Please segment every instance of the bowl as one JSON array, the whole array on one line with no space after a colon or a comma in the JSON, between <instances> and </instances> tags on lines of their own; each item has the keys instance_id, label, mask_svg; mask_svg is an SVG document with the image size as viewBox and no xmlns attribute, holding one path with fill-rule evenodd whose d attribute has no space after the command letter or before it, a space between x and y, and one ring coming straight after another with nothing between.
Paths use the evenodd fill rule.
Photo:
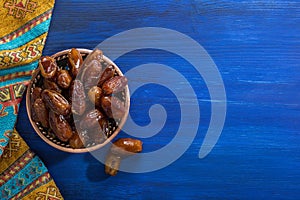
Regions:
<instances>
[{"instance_id":1,"label":"bowl","mask_svg":"<svg viewBox=\"0 0 300 200\"><path fill-rule=\"evenodd\" d=\"M33 74L26 93L26 106L27 112L30 122L33 127L35 131L40 137L43 140L48 144L57 149L65 152L76 153L83 153L93 151L98 149L104 146L114 139L123 127L128 115L130 103L130 98L128 86L125 87L124 90L119 93L119 99L124 103L126 110L125 114L121 119L110 121L106 134L108 137L103 143L97 144L93 142L88 143L84 148L76 149L72 148L67 142L60 141L50 129L45 128L38 122L33 121L32 117L31 108L32 103L31 100L31 95L34 88L41 85L44 81L39 68L37 68ZM68 54L71 49L67 49L59 52L51 56L55 59L59 68L64 68L67 66ZM104 55L103 59L106 63L114 66L117 75L123 76L123 73L117 65ZM88 54L93 51L88 49L83 49L77 48L84 60Z\"/></svg>"}]
</instances>

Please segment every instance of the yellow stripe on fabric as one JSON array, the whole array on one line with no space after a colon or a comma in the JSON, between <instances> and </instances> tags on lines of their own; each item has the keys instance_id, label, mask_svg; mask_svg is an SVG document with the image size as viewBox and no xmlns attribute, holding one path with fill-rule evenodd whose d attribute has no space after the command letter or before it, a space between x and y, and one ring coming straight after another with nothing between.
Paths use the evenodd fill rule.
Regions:
<instances>
[{"instance_id":1,"label":"yellow stripe on fabric","mask_svg":"<svg viewBox=\"0 0 300 200\"><path fill-rule=\"evenodd\" d=\"M41 199L62 200L63 198L60 192L55 183L53 180L52 180L47 183L37 188L21 199L26 200Z\"/></svg>"},{"instance_id":2,"label":"yellow stripe on fabric","mask_svg":"<svg viewBox=\"0 0 300 200\"><path fill-rule=\"evenodd\" d=\"M14 31L24 24L25 24L53 7L54 3L54 0L41 0L37 1L31 0L5 0L0 2L0 8L1 6L0 13L1 24L0 29L0 38Z\"/></svg>"},{"instance_id":3,"label":"yellow stripe on fabric","mask_svg":"<svg viewBox=\"0 0 300 200\"><path fill-rule=\"evenodd\" d=\"M14 34L20 38L25 34L36 27L40 27L38 25L50 19L51 18L52 10L53 9L51 9L42 14L43 15L38 16L32 20L25 24L20 26L18 29L8 34L1 38L0 39L0 45L10 43L13 39ZM48 25L44 25L48 28L50 26ZM3 50L3 47L2 48Z\"/></svg>"},{"instance_id":4,"label":"yellow stripe on fabric","mask_svg":"<svg viewBox=\"0 0 300 200\"><path fill-rule=\"evenodd\" d=\"M0 159L0 174L1 174L24 154L29 148L25 142L20 136L18 132L14 129L10 138L9 144L5 147L4 153L2 155Z\"/></svg>"},{"instance_id":5,"label":"yellow stripe on fabric","mask_svg":"<svg viewBox=\"0 0 300 200\"><path fill-rule=\"evenodd\" d=\"M10 50L6 50L0 51L0 70L3 69L11 68L16 66L28 64L40 58L44 45L46 39L47 33L45 33L26 44L18 48Z\"/></svg>"}]
</instances>

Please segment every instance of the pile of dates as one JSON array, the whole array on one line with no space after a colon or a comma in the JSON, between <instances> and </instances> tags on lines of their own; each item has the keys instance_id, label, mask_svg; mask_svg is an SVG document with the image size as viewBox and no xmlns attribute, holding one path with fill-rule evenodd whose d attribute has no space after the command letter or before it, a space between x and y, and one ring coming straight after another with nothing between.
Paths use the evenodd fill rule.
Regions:
<instances>
[{"instance_id":1,"label":"pile of dates","mask_svg":"<svg viewBox=\"0 0 300 200\"><path fill-rule=\"evenodd\" d=\"M66 66L59 66L54 58L47 56L42 57L39 61L39 66L42 78L32 91L31 96L32 120L39 123L61 141L67 143L73 148L83 148L90 144L101 144L110 136L108 129L110 123L120 120L124 115L126 111L124 103L118 96L123 91L127 84L127 78L118 74L113 66L103 60L103 54L101 50L97 49L92 52L83 60L82 56L78 50L73 47L68 54Z\"/></svg>"}]
</instances>

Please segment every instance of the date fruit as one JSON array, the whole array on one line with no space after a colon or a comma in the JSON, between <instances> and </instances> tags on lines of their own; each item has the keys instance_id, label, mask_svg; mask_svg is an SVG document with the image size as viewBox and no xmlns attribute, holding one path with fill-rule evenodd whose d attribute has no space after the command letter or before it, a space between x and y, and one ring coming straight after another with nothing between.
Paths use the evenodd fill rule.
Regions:
<instances>
[{"instance_id":1,"label":"date fruit","mask_svg":"<svg viewBox=\"0 0 300 200\"><path fill-rule=\"evenodd\" d=\"M72 78L67 70L60 70L57 75L57 84L61 87L65 89L69 88L70 85L72 81Z\"/></svg>"},{"instance_id":2,"label":"date fruit","mask_svg":"<svg viewBox=\"0 0 300 200\"><path fill-rule=\"evenodd\" d=\"M84 146L83 136L82 139L77 132L74 132L72 137L70 138L69 143L72 148L76 149L83 148Z\"/></svg>"},{"instance_id":3,"label":"date fruit","mask_svg":"<svg viewBox=\"0 0 300 200\"><path fill-rule=\"evenodd\" d=\"M55 91L59 93L63 92L62 91L60 87L54 82L50 80L46 79L44 79L43 85L44 89L54 90Z\"/></svg>"},{"instance_id":4,"label":"date fruit","mask_svg":"<svg viewBox=\"0 0 300 200\"><path fill-rule=\"evenodd\" d=\"M69 95L71 99L70 99L72 102L72 113L74 114L81 115L85 112L86 108L86 100L85 102L86 96L84 90L84 89L83 85L81 81L76 79L76 80L73 81L70 88L70 95Z\"/></svg>"},{"instance_id":5,"label":"date fruit","mask_svg":"<svg viewBox=\"0 0 300 200\"><path fill-rule=\"evenodd\" d=\"M71 127L67 121L64 117L65 116L57 114L55 112L51 111L50 111L49 116L49 121L50 127L54 133L61 141L66 142L73 136L72 128Z\"/></svg>"},{"instance_id":6,"label":"date fruit","mask_svg":"<svg viewBox=\"0 0 300 200\"><path fill-rule=\"evenodd\" d=\"M34 103L36 99L41 98L41 94L42 90L40 87L35 87L32 91L30 98L31 104L31 112L33 121L39 121L36 113L35 112L34 107Z\"/></svg>"},{"instance_id":7,"label":"date fruit","mask_svg":"<svg viewBox=\"0 0 300 200\"><path fill-rule=\"evenodd\" d=\"M86 113L80 122L80 127L82 130L89 129L94 129L98 127L100 127L99 121L100 119L104 119L105 117L99 110L95 109L92 110Z\"/></svg>"},{"instance_id":8,"label":"date fruit","mask_svg":"<svg viewBox=\"0 0 300 200\"><path fill-rule=\"evenodd\" d=\"M93 104L94 105L98 106L99 108L101 105L102 90L101 88L97 86L93 86L88 92L88 96L90 100Z\"/></svg>"},{"instance_id":9,"label":"date fruit","mask_svg":"<svg viewBox=\"0 0 300 200\"><path fill-rule=\"evenodd\" d=\"M114 96L105 96L101 98L101 104L102 108L105 112L108 117L111 118L119 119L123 117L126 111L126 109L122 101L116 97Z\"/></svg>"},{"instance_id":10,"label":"date fruit","mask_svg":"<svg viewBox=\"0 0 300 200\"><path fill-rule=\"evenodd\" d=\"M89 89L93 86L96 85L101 75L102 67L101 63L95 60L94 60L85 68L83 78L81 79L84 84L84 88L88 90Z\"/></svg>"},{"instance_id":11,"label":"date fruit","mask_svg":"<svg viewBox=\"0 0 300 200\"><path fill-rule=\"evenodd\" d=\"M126 157L142 151L142 142L139 140L134 139L130 138L123 138L116 140L113 144L108 155L106 159L105 166L105 173L109 174L110 175L115 176L117 173L122 159Z\"/></svg>"},{"instance_id":12,"label":"date fruit","mask_svg":"<svg viewBox=\"0 0 300 200\"><path fill-rule=\"evenodd\" d=\"M84 61L81 72L82 72L81 76L81 80L84 85L84 88L88 90L88 88L89 90L92 86L97 85L99 79L101 75L102 70L103 54L101 50L97 49L90 53Z\"/></svg>"},{"instance_id":13,"label":"date fruit","mask_svg":"<svg viewBox=\"0 0 300 200\"><path fill-rule=\"evenodd\" d=\"M59 93L53 90L50 90L46 89L41 93L42 98L47 106L54 112L57 114L63 115L67 115L70 113L71 107L67 100Z\"/></svg>"},{"instance_id":14,"label":"date fruit","mask_svg":"<svg viewBox=\"0 0 300 200\"><path fill-rule=\"evenodd\" d=\"M115 176L117 173L119 169L121 161L121 157L115 155L111 153L109 153L106 159L105 164L105 173L111 175L111 176Z\"/></svg>"},{"instance_id":15,"label":"date fruit","mask_svg":"<svg viewBox=\"0 0 300 200\"><path fill-rule=\"evenodd\" d=\"M84 68L91 63L91 62L95 60L101 62L103 59L103 52L100 50L96 48L96 49L91 52L86 58L83 63L83 68Z\"/></svg>"},{"instance_id":16,"label":"date fruit","mask_svg":"<svg viewBox=\"0 0 300 200\"><path fill-rule=\"evenodd\" d=\"M125 157L133 154L134 153L138 153L142 151L142 143L140 140L129 138L123 138L116 140L113 144L110 150L111 150L111 153L121 156L121 157Z\"/></svg>"},{"instance_id":17,"label":"date fruit","mask_svg":"<svg viewBox=\"0 0 300 200\"><path fill-rule=\"evenodd\" d=\"M126 85L127 85L128 81L126 77L124 76L116 76L112 78L103 83L102 88L104 94L109 95L113 93L117 93L123 90Z\"/></svg>"},{"instance_id":18,"label":"date fruit","mask_svg":"<svg viewBox=\"0 0 300 200\"><path fill-rule=\"evenodd\" d=\"M36 87L32 90L31 97L31 102L34 102L36 99L41 98L42 89L40 87Z\"/></svg>"},{"instance_id":19,"label":"date fruit","mask_svg":"<svg viewBox=\"0 0 300 200\"><path fill-rule=\"evenodd\" d=\"M34 112L36 116L36 121L40 122L41 123L43 127L47 128L49 127L48 114L49 116L48 110L44 102L41 98L37 98L34 102L33 107Z\"/></svg>"},{"instance_id":20,"label":"date fruit","mask_svg":"<svg viewBox=\"0 0 300 200\"><path fill-rule=\"evenodd\" d=\"M111 65L110 65L106 67L104 71L103 71L98 83L98 86L101 87L103 83L113 77L115 73L115 68Z\"/></svg>"},{"instance_id":21,"label":"date fruit","mask_svg":"<svg viewBox=\"0 0 300 200\"><path fill-rule=\"evenodd\" d=\"M72 48L68 55L68 62L72 76L75 78L76 77L81 66L83 62L83 61L82 57L80 53L77 49L73 48Z\"/></svg>"},{"instance_id":22,"label":"date fruit","mask_svg":"<svg viewBox=\"0 0 300 200\"><path fill-rule=\"evenodd\" d=\"M53 78L55 75L58 69L55 59L49 56L46 56L42 57L39 61L39 65L41 72L42 76L45 78Z\"/></svg>"}]
</instances>

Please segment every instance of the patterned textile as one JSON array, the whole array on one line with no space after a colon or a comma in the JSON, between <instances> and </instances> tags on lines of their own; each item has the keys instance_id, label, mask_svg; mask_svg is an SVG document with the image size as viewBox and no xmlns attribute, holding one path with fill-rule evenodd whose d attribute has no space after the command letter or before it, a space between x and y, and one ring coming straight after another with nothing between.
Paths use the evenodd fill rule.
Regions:
<instances>
[{"instance_id":1,"label":"patterned textile","mask_svg":"<svg viewBox=\"0 0 300 200\"><path fill-rule=\"evenodd\" d=\"M0 199L30 199L44 200L53 199L51 200L63 199L58 189L43 163L29 148L14 127L18 111L18 107L23 94L30 79L33 71L37 66L38 60L42 54L42 52L46 39L48 30L50 23L54 0L0 0L0 18L1 22L0 31Z\"/></svg>"},{"instance_id":2,"label":"patterned textile","mask_svg":"<svg viewBox=\"0 0 300 200\"><path fill-rule=\"evenodd\" d=\"M1 199L27 199L31 200L33 199L40 200L45 199L57 200L62 199L62 197L52 178L50 176L46 168L42 162L29 148L24 141L20 136L16 130L14 130L11 135L9 143L0 159L0 171L1 175L0 180L0 195Z\"/></svg>"},{"instance_id":3,"label":"patterned textile","mask_svg":"<svg viewBox=\"0 0 300 200\"><path fill-rule=\"evenodd\" d=\"M0 111L0 155L2 155L3 151L9 140L9 134L13 129L18 108L23 93L34 68L36 68L38 60L42 53L50 23L54 1L42 0L35 1L29 0L5 0L0 2L1 3L0 16L1 23L0 30Z\"/></svg>"}]
</instances>

